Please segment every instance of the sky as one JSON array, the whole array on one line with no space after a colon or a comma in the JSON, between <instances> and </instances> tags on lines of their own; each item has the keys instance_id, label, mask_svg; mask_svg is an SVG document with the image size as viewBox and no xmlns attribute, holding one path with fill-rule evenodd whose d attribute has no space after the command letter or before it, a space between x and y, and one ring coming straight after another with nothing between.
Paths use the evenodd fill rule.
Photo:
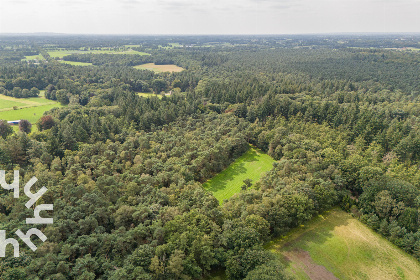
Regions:
<instances>
[{"instance_id":1,"label":"sky","mask_svg":"<svg viewBox=\"0 0 420 280\"><path fill-rule=\"evenodd\" d=\"M0 33L24 33L47 32L81 34L292 34L370 32L420 32L420 0L22 0L0 0Z\"/></svg>"}]
</instances>

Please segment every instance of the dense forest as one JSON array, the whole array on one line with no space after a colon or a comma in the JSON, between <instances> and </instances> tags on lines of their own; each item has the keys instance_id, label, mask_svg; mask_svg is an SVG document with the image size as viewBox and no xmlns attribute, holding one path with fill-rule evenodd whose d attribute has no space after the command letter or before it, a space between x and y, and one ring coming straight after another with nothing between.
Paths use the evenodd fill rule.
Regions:
<instances>
[{"instance_id":1,"label":"dense forest","mask_svg":"<svg viewBox=\"0 0 420 280\"><path fill-rule=\"evenodd\" d=\"M21 241L19 258L13 258L12 246L8 246L5 258L0 258L0 279L205 279L212 271L225 270L228 279L288 279L279 261L262 246L268 241L285 234L323 211L338 205L420 261L420 78L420 37L412 35L294 36L30 36L10 36L0 36L0 94L23 99L38 96L43 90L46 99L55 100L66 106L47 111L35 125L37 130L26 129L14 130L4 121L0 121L0 170L6 170L6 181L13 181L13 170L20 170L20 182L28 182L34 175L38 180L35 188L48 187L41 203L54 204L54 211L42 211L42 217L54 217L54 224L36 226L49 238L45 242L32 238L38 248L34 253ZM220 204L201 184L224 169L248 149L250 144L258 147L276 160L272 169L259 181ZM31 228L24 220L34 213L25 207L25 198L14 199L12 192L0 188L0 227L10 238L17 228L25 232ZM174 64L186 70L179 72L155 72L132 67L144 63ZM93 50L119 50L130 44L132 49L149 55L97 53ZM61 58L50 56L49 51L76 51ZM60 60L93 64L84 67L65 64ZM24 57L41 54L45 59L34 62ZM139 92L150 93L150 97L138 96ZM172 94L155 97L163 92Z\"/></svg>"}]
</instances>

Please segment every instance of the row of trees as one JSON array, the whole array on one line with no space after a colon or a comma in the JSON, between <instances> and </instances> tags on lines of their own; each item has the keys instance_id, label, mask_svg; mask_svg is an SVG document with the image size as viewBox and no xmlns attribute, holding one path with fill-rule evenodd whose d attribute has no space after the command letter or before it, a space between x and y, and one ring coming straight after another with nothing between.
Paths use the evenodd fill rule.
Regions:
<instances>
[{"instance_id":1,"label":"row of trees","mask_svg":"<svg viewBox=\"0 0 420 280\"><path fill-rule=\"evenodd\" d=\"M0 94L17 98L23 98L38 97L40 93L39 89L38 89L34 87L29 90L27 89L22 89L19 87L14 87L13 90L9 91L2 87L0 87Z\"/></svg>"}]
</instances>

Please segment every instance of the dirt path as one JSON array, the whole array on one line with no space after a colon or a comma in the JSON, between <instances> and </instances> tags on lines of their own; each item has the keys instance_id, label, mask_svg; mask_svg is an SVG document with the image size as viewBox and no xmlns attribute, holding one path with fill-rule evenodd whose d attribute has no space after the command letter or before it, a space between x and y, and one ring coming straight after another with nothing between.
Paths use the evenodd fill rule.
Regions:
<instances>
[{"instance_id":1,"label":"dirt path","mask_svg":"<svg viewBox=\"0 0 420 280\"><path fill-rule=\"evenodd\" d=\"M294 262L299 265L299 266L307 275L310 279L315 280L339 280L334 275L323 266L316 264L312 259L308 252L300 249L295 249L292 251L284 252L284 254L289 260Z\"/></svg>"}]
</instances>

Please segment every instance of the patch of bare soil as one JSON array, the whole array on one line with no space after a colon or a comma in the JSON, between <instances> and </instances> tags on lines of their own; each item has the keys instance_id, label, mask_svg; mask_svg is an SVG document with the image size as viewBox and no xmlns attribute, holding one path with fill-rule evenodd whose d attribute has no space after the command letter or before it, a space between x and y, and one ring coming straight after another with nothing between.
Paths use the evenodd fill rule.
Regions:
<instances>
[{"instance_id":1,"label":"patch of bare soil","mask_svg":"<svg viewBox=\"0 0 420 280\"><path fill-rule=\"evenodd\" d=\"M313 260L308 252L300 249L295 249L292 251L284 252L285 257L290 260L295 262L307 275L310 279L315 280L339 280L334 275L323 266L316 264Z\"/></svg>"}]
</instances>

